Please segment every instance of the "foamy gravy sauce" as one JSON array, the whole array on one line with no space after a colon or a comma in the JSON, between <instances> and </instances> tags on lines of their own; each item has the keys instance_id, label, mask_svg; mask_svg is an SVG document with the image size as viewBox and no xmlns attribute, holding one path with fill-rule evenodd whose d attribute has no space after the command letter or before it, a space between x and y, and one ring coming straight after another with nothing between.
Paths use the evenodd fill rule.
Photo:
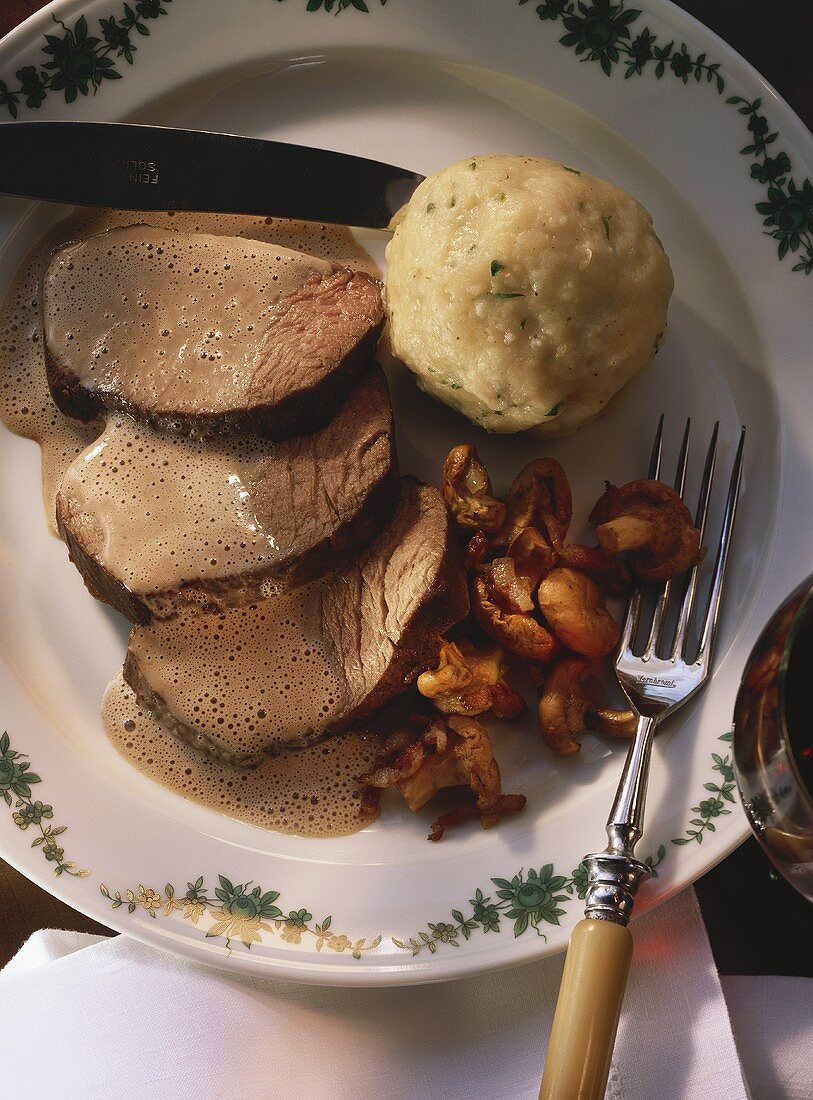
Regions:
<instances>
[{"instance_id":1,"label":"foamy gravy sauce","mask_svg":"<svg viewBox=\"0 0 813 1100\"><path fill-rule=\"evenodd\" d=\"M355 777L372 768L380 747L380 739L366 732L348 732L316 745L268 758L255 769L227 765L201 752L168 733L148 709L140 706L133 691L118 675L110 684L103 699L102 712L103 723L114 746L131 764L148 777L190 799L229 816L263 828L306 836L321 837L346 835L361 830L377 816L375 810L363 805Z\"/></svg>"},{"instance_id":2,"label":"foamy gravy sauce","mask_svg":"<svg viewBox=\"0 0 813 1100\"><path fill-rule=\"evenodd\" d=\"M120 675L109 686L103 703L102 720L112 742L127 760L155 781L212 809L265 828L311 836L343 835L365 827L371 814L360 815L361 803L354 777L370 767L377 753L377 738L361 733L344 734L323 744L271 757L253 771L209 756L168 732L151 712L141 706ZM144 221L143 212L91 210L80 212L60 223L32 249L22 264L0 311L0 420L14 433L36 441L41 448L43 497L48 525L55 534L55 498L69 465L94 441L108 447L111 433L126 445L126 435L137 436L140 429L119 415L85 426L62 415L51 400L45 371L40 295L41 281L55 249L104 231ZM236 618L230 627L230 645L255 651L260 665L273 660L274 647L302 653L301 674L276 683L270 700L252 695L251 678L228 693L217 695L223 664L230 660L222 645L206 661L207 643L203 634L186 640L187 653L197 652L192 675L166 689L171 696L225 728L232 746L253 745L273 727L288 728L299 710L307 727L314 711L329 710L337 698L338 676L322 652L306 610L295 617L280 615L279 629L259 638L251 618ZM149 223L157 229L240 237L305 253L381 277L372 259L345 228L243 216L149 213ZM79 322L83 314L107 308L93 297L103 286L80 296L69 285L70 270L65 269L66 306ZM231 509L241 500L238 482L223 490L219 473L224 507ZM220 616L200 616L197 627L211 619L205 628L215 637ZM217 364L217 340L207 355L206 365Z\"/></svg>"},{"instance_id":3,"label":"foamy gravy sauce","mask_svg":"<svg viewBox=\"0 0 813 1100\"><path fill-rule=\"evenodd\" d=\"M341 668L323 638L320 614L320 581L289 594L281 594L258 604L217 614L199 615L185 611L174 619L132 629L128 653L139 669L140 695L157 698L151 709L173 715L179 735L210 748L215 754L240 758L255 757L289 743L305 742L319 735L348 695Z\"/></svg>"}]
</instances>

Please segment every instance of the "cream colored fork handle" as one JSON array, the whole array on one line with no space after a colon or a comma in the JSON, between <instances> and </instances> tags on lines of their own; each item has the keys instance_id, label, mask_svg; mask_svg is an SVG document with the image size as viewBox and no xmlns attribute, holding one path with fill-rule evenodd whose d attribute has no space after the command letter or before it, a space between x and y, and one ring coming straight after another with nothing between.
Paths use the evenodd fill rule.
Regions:
<instances>
[{"instance_id":1,"label":"cream colored fork handle","mask_svg":"<svg viewBox=\"0 0 813 1100\"><path fill-rule=\"evenodd\" d=\"M586 918L575 927L571 936L565 963L540 1091L540 1100L603 1100L632 953L632 939L628 928L611 921Z\"/></svg>"}]
</instances>

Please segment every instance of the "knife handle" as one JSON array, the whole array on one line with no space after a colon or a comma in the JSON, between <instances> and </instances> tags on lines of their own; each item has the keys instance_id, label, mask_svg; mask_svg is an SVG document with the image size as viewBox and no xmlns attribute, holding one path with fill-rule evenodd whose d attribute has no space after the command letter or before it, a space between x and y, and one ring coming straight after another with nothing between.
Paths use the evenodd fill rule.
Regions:
<instances>
[{"instance_id":1,"label":"knife handle","mask_svg":"<svg viewBox=\"0 0 813 1100\"><path fill-rule=\"evenodd\" d=\"M566 958L539 1096L541 1100L600 1100L604 1097L616 1034L632 953L632 937L627 927L607 920L585 918L573 929Z\"/></svg>"}]
</instances>

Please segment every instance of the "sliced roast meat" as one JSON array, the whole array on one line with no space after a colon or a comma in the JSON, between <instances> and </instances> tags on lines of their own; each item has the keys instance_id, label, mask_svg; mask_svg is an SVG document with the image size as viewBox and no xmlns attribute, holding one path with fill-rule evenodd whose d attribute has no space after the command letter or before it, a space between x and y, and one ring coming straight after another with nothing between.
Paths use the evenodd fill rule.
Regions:
<instances>
[{"instance_id":1,"label":"sliced roast meat","mask_svg":"<svg viewBox=\"0 0 813 1100\"><path fill-rule=\"evenodd\" d=\"M442 634L467 614L468 600L464 576L445 504L436 490L404 478L399 504L389 526L357 560L311 586L220 615L187 617L133 629L123 673L139 698L173 733L222 757L250 762L289 746L306 744L358 723L406 689L420 672L436 660Z\"/></svg>"},{"instance_id":2,"label":"sliced roast meat","mask_svg":"<svg viewBox=\"0 0 813 1100\"><path fill-rule=\"evenodd\" d=\"M383 372L377 365L354 387L330 423L318 432L273 443L250 434L181 436L144 425L121 413L109 418L105 432L72 463L65 475L55 504L59 530L90 591L136 623L172 617L188 606L210 612L254 602L274 587L299 585L337 567L370 541L392 515L399 493L389 394Z\"/></svg>"},{"instance_id":3,"label":"sliced roast meat","mask_svg":"<svg viewBox=\"0 0 813 1100\"><path fill-rule=\"evenodd\" d=\"M208 425L256 432L270 439L285 438L323 426L351 385L371 362L384 317L378 282L321 259L262 242L202 233L180 233L139 225L115 229L56 251L45 274L41 293L47 376L56 405L70 417L90 421L104 409L126 410L138 418L182 430Z\"/></svg>"}]
</instances>

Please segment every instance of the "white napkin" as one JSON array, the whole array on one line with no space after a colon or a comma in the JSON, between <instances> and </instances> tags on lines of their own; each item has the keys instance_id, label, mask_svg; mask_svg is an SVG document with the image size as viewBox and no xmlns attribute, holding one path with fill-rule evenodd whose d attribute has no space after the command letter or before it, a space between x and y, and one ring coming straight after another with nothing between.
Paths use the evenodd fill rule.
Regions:
<instances>
[{"instance_id":1,"label":"white napkin","mask_svg":"<svg viewBox=\"0 0 813 1100\"><path fill-rule=\"evenodd\" d=\"M313 988L227 975L154 950L125 937L112 939L48 931L35 934L0 975L0 1023L3 1095L49 1095L62 1100L162 1095L173 1099L293 1097L348 1100L530 1100L536 1096L563 961L561 956L515 969L441 985L366 990ZM660 909L633 923L636 949L607 1096L615 1100L743 1100L747 1097L724 999L693 891L687 891ZM777 1090L782 1067L771 1061L769 1074L754 1078L753 1100L813 1098L799 1077L788 1094ZM737 1019L748 1036L747 1066L758 1060L762 1010L753 1002L750 1011L738 999ZM808 1060L813 1029L810 1007L811 984L801 983L797 997L807 997ZM789 1050L800 1036L784 1035ZM776 1045L777 1062L788 1053Z\"/></svg>"},{"instance_id":2,"label":"white napkin","mask_svg":"<svg viewBox=\"0 0 813 1100\"><path fill-rule=\"evenodd\" d=\"M796 977L770 977L726 976L721 981L745 1075L753 1100L811 1100L813 1096L813 979Z\"/></svg>"}]
</instances>

